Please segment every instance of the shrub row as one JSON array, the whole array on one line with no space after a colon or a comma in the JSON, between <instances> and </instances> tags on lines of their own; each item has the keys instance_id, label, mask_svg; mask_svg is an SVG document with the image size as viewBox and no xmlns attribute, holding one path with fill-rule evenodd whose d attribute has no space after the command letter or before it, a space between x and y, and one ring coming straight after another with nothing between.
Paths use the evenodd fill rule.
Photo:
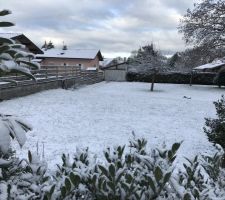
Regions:
<instances>
[{"instance_id":1,"label":"shrub row","mask_svg":"<svg viewBox=\"0 0 225 200\"><path fill-rule=\"evenodd\" d=\"M163 72L157 74L155 80L156 83L165 83L184 84L188 84L190 83L191 73L173 72ZM193 77L192 83L195 84L207 85L211 85L215 84L213 82L216 75L215 73L196 73L198 74L194 74ZM152 80L152 74L141 73L133 72L127 72L127 73L126 77L127 81L149 82L153 81Z\"/></svg>"}]
</instances>

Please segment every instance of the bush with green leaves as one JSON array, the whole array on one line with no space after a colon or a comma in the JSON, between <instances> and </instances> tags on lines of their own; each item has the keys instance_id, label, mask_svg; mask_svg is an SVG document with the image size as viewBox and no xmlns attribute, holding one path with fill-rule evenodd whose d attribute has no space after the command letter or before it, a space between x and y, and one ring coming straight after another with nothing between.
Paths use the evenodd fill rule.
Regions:
<instances>
[{"instance_id":1,"label":"bush with green leaves","mask_svg":"<svg viewBox=\"0 0 225 200\"><path fill-rule=\"evenodd\" d=\"M33 62L29 61L35 56L31 53L29 53L25 51L25 46L17 43L13 40L8 38L2 37L0 37L0 70L1 74L5 74L6 75L12 73L17 73L25 75L30 78L35 79L30 70L31 69L39 69L40 67L38 63ZM2 21L0 23L0 28L14 26L14 24L10 22ZM0 11L0 16L5 16L10 14L12 13L8 10L4 10ZM12 80L7 80L10 81L14 81ZM6 81L6 79L3 80Z\"/></svg>"},{"instance_id":2,"label":"bush with green leaves","mask_svg":"<svg viewBox=\"0 0 225 200\"><path fill-rule=\"evenodd\" d=\"M147 141L144 139L135 139L130 141L130 146L129 144L130 152L126 152L125 146L119 146L112 148L107 148L104 152L104 156L105 160L100 163L93 158L91 160L87 150L78 151L74 157L72 162L70 161L69 156L63 155L62 158L63 162L62 166L59 166L54 179L59 183L54 189L62 191L58 198L66 199L70 199L74 198L79 199L105 199L110 200L135 199L156 199L160 197L165 199L169 196L171 196L171 189L169 185L170 178L173 172L174 167L172 165L176 157L176 153L180 146L180 143L173 144L171 149L168 150L164 149L155 149L149 152L146 149Z\"/></svg>"},{"instance_id":3,"label":"bush with green leaves","mask_svg":"<svg viewBox=\"0 0 225 200\"><path fill-rule=\"evenodd\" d=\"M214 144L219 144L225 151L225 99L223 95L218 101L214 102L214 106L215 104L217 118L214 119L210 118L206 118L205 121L206 119L205 123L206 127L204 127L204 132L207 134L208 140ZM223 165L225 168L225 159L223 161ZM224 157L225 158L225 154Z\"/></svg>"},{"instance_id":4,"label":"bush with green leaves","mask_svg":"<svg viewBox=\"0 0 225 200\"><path fill-rule=\"evenodd\" d=\"M196 199L200 200L217 199L221 199L225 194L225 170L221 167L221 163L223 152L220 148L214 156L204 155L206 156L197 156L192 159L187 159L182 168L175 165L176 153L179 149L181 143L175 143L168 150L164 145L161 149L157 148L150 150L147 147L147 140L139 138L131 140L128 149L124 146L119 146L103 150L104 160L98 160L96 156L90 156L88 149L77 150L71 159L70 155L62 154L62 164L58 165L56 172L51 172L52 175L48 174L46 161L41 160L37 154L29 152L27 160L20 160L12 155L13 160L10 165L6 165L0 176L0 198L5 197L8 199L34 199L59 200L63 199L67 200L72 199L81 200L124 200L128 199L137 200L166 200L164 199L174 200L178 199L183 200L189 200Z\"/></svg>"}]
</instances>

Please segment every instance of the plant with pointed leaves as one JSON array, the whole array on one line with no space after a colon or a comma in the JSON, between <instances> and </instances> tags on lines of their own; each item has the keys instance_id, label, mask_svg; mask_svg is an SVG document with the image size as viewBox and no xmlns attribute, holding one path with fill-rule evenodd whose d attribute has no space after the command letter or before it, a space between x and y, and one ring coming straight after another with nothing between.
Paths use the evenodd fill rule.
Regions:
<instances>
[{"instance_id":1,"label":"plant with pointed leaves","mask_svg":"<svg viewBox=\"0 0 225 200\"><path fill-rule=\"evenodd\" d=\"M27 76L30 78L35 80L35 78L30 71L30 69L39 69L40 67L38 63L33 62L29 61L35 56L32 54L24 51L25 47L23 45L19 44L18 44L13 40L8 38L0 37L0 71L7 73L5 74L15 73L19 73ZM0 28L3 27L9 27L14 25L13 23L9 22L0 22ZM0 16L4 16L12 13L8 10L3 10L1 11L0 12ZM8 80L11 81L13 80Z\"/></svg>"}]
</instances>

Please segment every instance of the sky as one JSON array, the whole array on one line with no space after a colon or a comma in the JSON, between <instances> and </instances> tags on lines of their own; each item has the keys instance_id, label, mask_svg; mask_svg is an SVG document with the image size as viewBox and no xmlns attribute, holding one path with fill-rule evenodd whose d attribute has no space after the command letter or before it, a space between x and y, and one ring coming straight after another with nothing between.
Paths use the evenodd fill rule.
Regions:
<instances>
[{"instance_id":1,"label":"sky","mask_svg":"<svg viewBox=\"0 0 225 200\"><path fill-rule=\"evenodd\" d=\"M156 48L166 55L170 55L177 51L184 50L186 46L182 38L182 34L178 33L177 28L180 20L188 8L192 8L194 3L198 2L198 0L0 0L1 8L11 10L12 14L1 18L1 20L14 22L16 26L8 28L0 29L1 32L14 32L23 33L31 40L40 47L44 44L44 41L52 41L57 48L62 48L63 43L72 49L76 48L95 49L100 49L104 57L116 57L118 56L125 57L129 56L131 51L136 50L141 46L154 42Z\"/></svg>"}]
</instances>

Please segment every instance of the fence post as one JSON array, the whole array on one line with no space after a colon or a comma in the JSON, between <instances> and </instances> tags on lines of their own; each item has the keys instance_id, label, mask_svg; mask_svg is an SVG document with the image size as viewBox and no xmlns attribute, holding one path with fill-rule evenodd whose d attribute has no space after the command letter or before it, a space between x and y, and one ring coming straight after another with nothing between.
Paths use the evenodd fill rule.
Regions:
<instances>
[{"instance_id":1,"label":"fence post","mask_svg":"<svg viewBox=\"0 0 225 200\"><path fill-rule=\"evenodd\" d=\"M46 79L48 78L48 74L47 69L48 69L46 65L45 75Z\"/></svg>"}]
</instances>

